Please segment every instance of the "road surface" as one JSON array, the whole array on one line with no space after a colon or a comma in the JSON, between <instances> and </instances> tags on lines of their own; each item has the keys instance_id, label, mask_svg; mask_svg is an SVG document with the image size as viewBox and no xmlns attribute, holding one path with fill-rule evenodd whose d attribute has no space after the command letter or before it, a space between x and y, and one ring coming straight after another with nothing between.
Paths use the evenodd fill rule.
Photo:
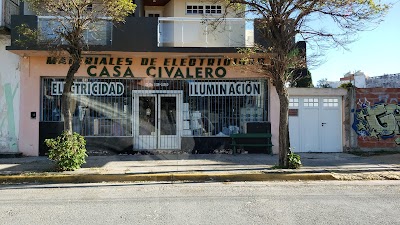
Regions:
<instances>
[{"instance_id":1,"label":"road surface","mask_svg":"<svg viewBox=\"0 0 400 225\"><path fill-rule=\"evenodd\" d=\"M0 185L0 224L127 224L261 224L396 224L400 224L400 181L362 181L345 182L332 181L330 182L256 182L234 183L176 183L172 184L152 183L123 183L44 185Z\"/></svg>"}]
</instances>

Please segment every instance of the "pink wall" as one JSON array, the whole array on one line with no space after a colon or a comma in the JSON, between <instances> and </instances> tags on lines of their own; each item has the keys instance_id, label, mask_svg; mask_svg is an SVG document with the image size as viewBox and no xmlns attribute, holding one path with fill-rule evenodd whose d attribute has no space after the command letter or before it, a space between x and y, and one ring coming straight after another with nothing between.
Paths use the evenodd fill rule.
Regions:
<instances>
[{"instance_id":1,"label":"pink wall","mask_svg":"<svg viewBox=\"0 0 400 225\"><path fill-rule=\"evenodd\" d=\"M37 156L39 153L39 129L40 107L40 76L65 76L69 66L61 65L56 65L46 66L46 57L33 57L21 58L21 78L20 85L21 83L20 101L19 146L19 151L23 154L29 156ZM31 119L30 112L36 112L36 119Z\"/></svg>"},{"instance_id":2,"label":"pink wall","mask_svg":"<svg viewBox=\"0 0 400 225\"><path fill-rule=\"evenodd\" d=\"M279 150L279 117L280 119L279 112L280 104L278 95L276 91L276 89L270 82L270 96L269 101L270 117L271 125L272 143L273 145L272 150L273 154L278 154Z\"/></svg>"},{"instance_id":3,"label":"pink wall","mask_svg":"<svg viewBox=\"0 0 400 225\"><path fill-rule=\"evenodd\" d=\"M46 64L47 57L29 57L27 58L21 58L21 87L20 128L19 149L24 155L35 156L39 155L39 130L40 108L40 77L53 77L58 76L65 77L70 65L59 64L51 65ZM269 103L271 127L272 131L273 152L278 153L278 146L279 106L279 101L274 87L270 85L270 98ZM239 66L226 66L227 72L225 78L256 78L261 76L251 72L249 70ZM135 77L147 77L146 72L147 65L141 65L141 58L130 57L134 54L120 53L122 54L115 57L116 58L120 57L124 58L129 57L133 58L133 63L130 67ZM83 77L89 77L87 72L89 65L82 65L76 76ZM107 65L97 65L98 68L91 70L100 74L102 67L108 67L111 74L113 70L113 66ZM159 55L156 64L157 67L163 67L164 56ZM31 120L30 113L36 111L36 118ZM121 66L121 71L125 71L127 66ZM153 57L149 53L148 56L141 57ZM214 65L210 67L216 68Z\"/></svg>"},{"instance_id":4,"label":"pink wall","mask_svg":"<svg viewBox=\"0 0 400 225\"><path fill-rule=\"evenodd\" d=\"M20 109L20 126L19 147L19 151L25 155L34 156L38 155L38 143L39 119L40 93L40 80L38 77L31 73L31 70L36 68L38 66L32 66L31 58L21 58L21 76ZM36 112L37 115L35 119L31 119L30 112Z\"/></svg>"}]
</instances>

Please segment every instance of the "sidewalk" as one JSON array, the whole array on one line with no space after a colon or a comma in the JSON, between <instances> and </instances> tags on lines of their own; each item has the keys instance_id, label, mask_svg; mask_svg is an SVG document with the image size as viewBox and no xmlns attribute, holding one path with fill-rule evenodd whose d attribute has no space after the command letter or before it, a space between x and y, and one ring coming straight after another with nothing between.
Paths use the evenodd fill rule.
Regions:
<instances>
[{"instance_id":1,"label":"sidewalk","mask_svg":"<svg viewBox=\"0 0 400 225\"><path fill-rule=\"evenodd\" d=\"M27 182L54 183L118 181L192 181L200 182L211 181L251 181L274 180L321 180L390 179L400 179L400 154L366 157L362 157L344 153L301 153L301 158L303 165L302 169L294 170L275 169L271 168L278 163L278 155L250 154L231 155L227 154L173 154L151 155L126 155L104 156L91 156L87 158L87 163L80 169L75 171L58 173L54 172L54 164L45 157L0 158L0 183L20 183Z\"/></svg>"}]
</instances>

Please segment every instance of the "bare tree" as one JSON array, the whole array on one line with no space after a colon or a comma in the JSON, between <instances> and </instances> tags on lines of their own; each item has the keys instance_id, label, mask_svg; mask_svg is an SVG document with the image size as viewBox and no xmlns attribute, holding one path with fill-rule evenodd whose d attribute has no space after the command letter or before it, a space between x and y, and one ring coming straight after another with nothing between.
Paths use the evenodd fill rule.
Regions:
<instances>
[{"instance_id":1,"label":"bare tree","mask_svg":"<svg viewBox=\"0 0 400 225\"><path fill-rule=\"evenodd\" d=\"M305 57L298 53L295 46L295 38L300 37L309 44L315 45L321 48L343 46L356 39L356 32L366 30L372 25L378 23L386 13L391 5L377 4L372 0L224 0L227 7L227 11L231 9L237 10L241 13L245 12L257 17L255 29L258 29L262 34L267 44L263 46L258 46L252 53L265 54L265 58L271 59L259 65L258 71L261 69L266 77L270 78L276 89L280 101L279 140L279 166L286 168L288 167L289 138L288 125L288 93L286 85L293 77L293 68L298 68L304 66L305 62Z\"/></svg>"},{"instance_id":2,"label":"bare tree","mask_svg":"<svg viewBox=\"0 0 400 225\"><path fill-rule=\"evenodd\" d=\"M317 87L320 88L331 88L331 86L327 79L328 78L324 78L322 79L317 81Z\"/></svg>"},{"instance_id":3,"label":"bare tree","mask_svg":"<svg viewBox=\"0 0 400 225\"><path fill-rule=\"evenodd\" d=\"M97 1L89 0L25 0L29 7L38 15L50 16L52 22L46 29L51 29L52 35L45 37L46 41L43 47L50 51L59 55L68 54L70 58L70 65L66 77L62 97L62 113L64 117L64 130L69 133L72 133L72 119L71 98L71 89L73 82L74 76L81 66L82 60L82 54L89 49L90 42L84 36L89 32L96 33L99 26L104 26L105 23L101 23L102 21L123 22L128 15L133 13L136 7L131 0L99 0ZM25 37L41 36L41 32L27 29L20 29Z\"/></svg>"}]
</instances>

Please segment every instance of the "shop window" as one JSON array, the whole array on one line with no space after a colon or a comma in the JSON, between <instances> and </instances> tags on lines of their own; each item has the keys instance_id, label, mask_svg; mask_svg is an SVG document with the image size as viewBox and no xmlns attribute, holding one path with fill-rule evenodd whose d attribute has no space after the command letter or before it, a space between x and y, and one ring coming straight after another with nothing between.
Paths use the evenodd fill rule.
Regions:
<instances>
[{"instance_id":1,"label":"shop window","mask_svg":"<svg viewBox=\"0 0 400 225\"><path fill-rule=\"evenodd\" d=\"M194 81L190 83L191 92L195 92L196 88L199 92L203 91L203 95L196 96L189 93L184 101L184 109L187 108L188 112L186 116L184 111L184 117L188 118L188 130L183 132L194 136L226 136L231 134L244 132L247 121L248 122L266 121L267 117L266 101L265 97L266 85L264 81L243 81L237 80L233 81L227 80L218 82L212 81ZM234 94L209 94L211 89L215 90L219 87L228 87L238 85L247 85L249 88L248 95ZM259 87L258 94L251 93L255 89L249 90L255 87Z\"/></svg>"},{"instance_id":2,"label":"shop window","mask_svg":"<svg viewBox=\"0 0 400 225\"><path fill-rule=\"evenodd\" d=\"M133 136L132 130L139 125L134 124L133 90L142 90L148 94L153 90L165 90L164 94L167 94L169 90L182 91L182 99L176 102L181 102L179 106L161 105L161 109L172 115L178 114L177 120L182 124L182 136L227 136L233 133L239 133L244 131L246 122L267 121L267 84L265 80L192 80L153 80L149 83L139 79L109 79L87 78L76 78L74 82L72 111L74 112L73 123L73 130L85 136ZM41 109L40 118L42 122L60 122L64 119L61 114L61 97L64 79L56 78L42 78L41 91ZM144 107L147 111L139 112L139 117L146 117L155 113L156 108ZM161 127L162 133L171 134L176 131L167 126ZM92 85L104 85L103 92L99 92L99 88ZM149 133L155 132L156 123L152 123L153 128L149 129ZM221 90L216 91L221 88L227 88L223 94ZM172 111L178 108L181 112ZM169 121L170 117L164 117ZM168 122L162 122L164 126ZM104 91L105 89L114 91Z\"/></svg>"},{"instance_id":3,"label":"shop window","mask_svg":"<svg viewBox=\"0 0 400 225\"><path fill-rule=\"evenodd\" d=\"M127 80L91 79L83 78L85 79L75 79L72 93L71 110L73 113L73 130L85 136L132 136L131 119L131 95L127 92L121 93L121 90L129 86ZM42 80L41 122L60 122L64 120L61 112L61 101L64 79L48 78Z\"/></svg>"}]
</instances>

